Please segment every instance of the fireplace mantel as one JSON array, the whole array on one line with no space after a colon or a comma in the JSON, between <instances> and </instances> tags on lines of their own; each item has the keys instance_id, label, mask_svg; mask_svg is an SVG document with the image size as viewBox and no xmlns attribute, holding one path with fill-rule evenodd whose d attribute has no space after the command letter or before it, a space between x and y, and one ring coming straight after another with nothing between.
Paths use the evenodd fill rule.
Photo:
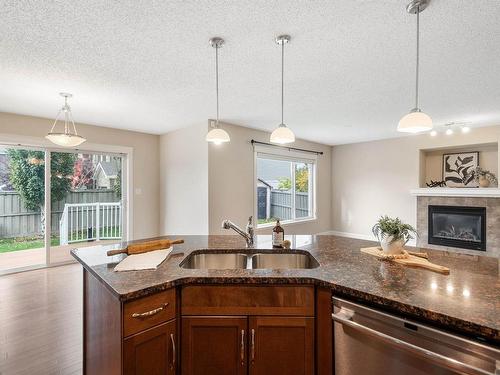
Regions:
<instances>
[{"instance_id":1,"label":"fireplace mantel","mask_svg":"<svg viewBox=\"0 0 500 375\"><path fill-rule=\"evenodd\" d=\"M500 198L500 188L439 188L422 188L414 189L410 190L410 194L414 196L426 196L431 197L435 196L444 197L467 197L490 198Z\"/></svg>"}]
</instances>

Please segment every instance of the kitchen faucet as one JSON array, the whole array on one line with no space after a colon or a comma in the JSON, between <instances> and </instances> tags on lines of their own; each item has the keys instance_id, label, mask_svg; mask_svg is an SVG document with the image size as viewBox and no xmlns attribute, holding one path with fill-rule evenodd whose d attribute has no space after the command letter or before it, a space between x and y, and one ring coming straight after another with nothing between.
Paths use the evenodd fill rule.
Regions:
<instances>
[{"instance_id":1,"label":"kitchen faucet","mask_svg":"<svg viewBox=\"0 0 500 375\"><path fill-rule=\"evenodd\" d=\"M235 224L229 220L224 220L222 223L222 228L225 229L232 229L239 234L245 239L247 248L248 247L252 247L254 244L254 230L252 222L252 216L250 216L248 220L248 222L244 231L239 227Z\"/></svg>"}]
</instances>

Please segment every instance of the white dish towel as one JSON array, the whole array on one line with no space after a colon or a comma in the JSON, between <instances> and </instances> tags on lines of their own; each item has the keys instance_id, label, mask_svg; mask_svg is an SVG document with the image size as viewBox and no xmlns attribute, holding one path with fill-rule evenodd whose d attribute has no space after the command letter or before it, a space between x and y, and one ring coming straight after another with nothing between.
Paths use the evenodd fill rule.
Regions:
<instances>
[{"instance_id":1,"label":"white dish towel","mask_svg":"<svg viewBox=\"0 0 500 375\"><path fill-rule=\"evenodd\" d=\"M127 271L155 269L168 257L173 250L173 247L166 249L162 249L134 255L130 255L125 258L119 263L115 266L114 271L120 272L121 271Z\"/></svg>"}]
</instances>

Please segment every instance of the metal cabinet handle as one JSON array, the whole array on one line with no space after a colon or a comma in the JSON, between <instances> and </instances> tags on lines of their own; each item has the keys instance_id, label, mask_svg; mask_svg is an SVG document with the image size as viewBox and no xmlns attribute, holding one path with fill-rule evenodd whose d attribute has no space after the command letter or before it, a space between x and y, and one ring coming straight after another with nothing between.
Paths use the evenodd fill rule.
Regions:
<instances>
[{"instance_id":1,"label":"metal cabinet handle","mask_svg":"<svg viewBox=\"0 0 500 375\"><path fill-rule=\"evenodd\" d=\"M171 369L173 369L175 368L176 358L176 350L174 334L170 334L170 337L172 345L172 356Z\"/></svg>"},{"instance_id":2,"label":"metal cabinet handle","mask_svg":"<svg viewBox=\"0 0 500 375\"><path fill-rule=\"evenodd\" d=\"M132 316L132 318L137 318L139 319L149 317L157 314L165 309L169 304L170 303L164 303L162 306L152 310L142 313L134 313L130 316Z\"/></svg>"},{"instance_id":3,"label":"metal cabinet handle","mask_svg":"<svg viewBox=\"0 0 500 375\"><path fill-rule=\"evenodd\" d=\"M447 368L473 375L494 375L498 372L492 373L484 370L434 352L393 337L353 321L355 313L354 311L341 306L340 312L332 314L332 319L339 323L376 338L386 343L416 355L423 357Z\"/></svg>"},{"instance_id":4,"label":"metal cabinet handle","mask_svg":"<svg viewBox=\"0 0 500 375\"><path fill-rule=\"evenodd\" d=\"M251 360L253 364L255 357L255 331L253 328L251 331Z\"/></svg>"},{"instance_id":5,"label":"metal cabinet handle","mask_svg":"<svg viewBox=\"0 0 500 375\"><path fill-rule=\"evenodd\" d=\"M243 330L241 330L241 346L240 355L241 363L242 367L244 365L245 351L245 341L244 343L245 331Z\"/></svg>"}]
</instances>

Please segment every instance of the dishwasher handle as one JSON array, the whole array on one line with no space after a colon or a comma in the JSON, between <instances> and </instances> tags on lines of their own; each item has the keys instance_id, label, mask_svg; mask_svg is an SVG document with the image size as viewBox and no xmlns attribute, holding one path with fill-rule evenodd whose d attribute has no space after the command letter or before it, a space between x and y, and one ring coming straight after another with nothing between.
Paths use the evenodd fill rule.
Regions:
<instances>
[{"instance_id":1,"label":"dishwasher handle","mask_svg":"<svg viewBox=\"0 0 500 375\"><path fill-rule=\"evenodd\" d=\"M453 370L464 372L471 375L500 375L500 364L498 360L496 366L496 370L492 373L445 356L412 344L385 334L356 322L353 319L355 313L353 310L341 307L339 312L332 314L332 318L334 321L376 338L390 345L420 356Z\"/></svg>"}]
</instances>

